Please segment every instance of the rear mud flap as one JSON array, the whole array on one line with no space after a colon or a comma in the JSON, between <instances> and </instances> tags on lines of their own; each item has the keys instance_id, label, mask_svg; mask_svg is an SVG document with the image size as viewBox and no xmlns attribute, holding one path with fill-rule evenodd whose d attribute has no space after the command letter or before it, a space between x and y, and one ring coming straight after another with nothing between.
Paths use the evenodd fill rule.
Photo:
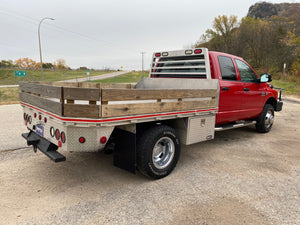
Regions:
<instances>
[{"instance_id":1,"label":"rear mud flap","mask_svg":"<svg viewBox=\"0 0 300 225\"><path fill-rule=\"evenodd\" d=\"M58 148L58 146L54 144L42 137L36 134L35 132L31 131L28 133L23 133L22 136L24 138L27 140L27 144L28 146L32 145L34 148L35 150L36 148L38 149L46 155L52 160L55 162L59 162L64 161L66 160L65 156L56 151Z\"/></svg>"},{"instance_id":2,"label":"rear mud flap","mask_svg":"<svg viewBox=\"0 0 300 225\"><path fill-rule=\"evenodd\" d=\"M134 174L136 174L136 134L117 128L115 128L112 135L119 138L116 138L115 143L114 156L113 160L114 162L114 166L125 170L130 172Z\"/></svg>"}]
</instances>

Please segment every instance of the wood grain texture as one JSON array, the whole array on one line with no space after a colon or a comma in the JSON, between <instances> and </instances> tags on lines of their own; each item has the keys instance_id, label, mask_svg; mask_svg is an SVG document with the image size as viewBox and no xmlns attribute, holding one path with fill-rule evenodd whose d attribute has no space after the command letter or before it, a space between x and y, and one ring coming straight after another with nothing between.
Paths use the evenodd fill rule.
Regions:
<instances>
[{"instance_id":1,"label":"wood grain texture","mask_svg":"<svg viewBox=\"0 0 300 225\"><path fill-rule=\"evenodd\" d=\"M211 100L189 101L166 102L149 103L131 104L124 104L106 105L102 105L101 111L102 113L101 117L109 117L126 116L144 114L158 113L167 112L180 111L189 110L204 109L213 108L217 106L216 98Z\"/></svg>"},{"instance_id":2,"label":"wood grain texture","mask_svg":"<svg viewBox=\"0 0 300 225\"><path fill-rule=\"evenodd\" d=\"M59 98L60 100L62 93L62 88L57 86L53 86L49 85L36 83L26 82L20 82L19 87L19 88L21 91L33 93L38 95L50 97L55 98Z\"/></svg>"},{"instance_id":3,"label":"wood grain texture","mask_svg":"<svg viewBox=\"0 0 300 225\"><path fill-rule=\"evenodd\" d=\"M99 106L95 105L88 105L70 104L65 104L64 107L64 116L67 117L75 117L92 118L99 118Z\"/></svg>"},{"instance_id":4,"label":"wood grain texture","mask_svg":"<svg viewBox=\"0 0 300 225\"><path fill-rule=\"evenodd\" d=\"M187 90L184 89L180 90L175 90L171 89L167 90L162 90L140 89L102 89L102 101L111 101L134 100L142 100L165 99L175 99L192 98L196 98L215 97L217 94L217 90L213 89L201 90L193 90L189 89Z\"/></svg>"},{"instance_id":5,"label":"wood grain texture","mask_svg":"<svg viewBox=\"0 0 300 225\"><path fill-rule=\"evenodd\" d=\"M55 102L51 100L31 94L23 92L19 92L19 97L20 101L33 105L46 110L50 112L54 113L58 115L62 115L63 104L59 102Z\"/></svg>"},{"instance_id":6,"label":"wood grain texture","mask_svg":"<svg viewBox=\"0 0 300 225\"><path fill-rule=\"evenodd\" d=\"M100 89L94 88L82 88L68 87L64 87L63 90L63 97L64 99L81 100L90 100L99 101L100 97Z\"/></svg>"}]
</instances>

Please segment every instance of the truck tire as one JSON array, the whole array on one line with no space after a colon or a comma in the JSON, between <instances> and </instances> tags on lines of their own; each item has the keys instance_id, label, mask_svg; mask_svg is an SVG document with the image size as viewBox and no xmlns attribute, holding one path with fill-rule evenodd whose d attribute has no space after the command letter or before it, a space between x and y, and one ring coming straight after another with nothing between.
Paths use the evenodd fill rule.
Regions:
<instances>
[{"instance_id":1,"label":"truck tire","mask_svg":"<svg viewBox=\"0 0 300 225\"><path fill-rule=\"evenodd\" d=\"M175 167L179 158L180 154L180 143L178 138L174 129L168 126L164 125L158 125L150 128L145 131L138 140L137 144L137 166L140 172L145 175L152 178L157 179L163 178L171 173Z\"/></svg>"},{"instance_id":2,"label":"truck tire","mask_svg":"<svg viewBox=\"0 0 300 225\"><path fill-rule=\"evenodd\" d=\"M274 110L273 106L269 104L265 104L265 105L263 108L262 112L258 118L257 117L256 130L261 133L266 133L270 131L274 122Z\"/></svg>"}]
</instances>

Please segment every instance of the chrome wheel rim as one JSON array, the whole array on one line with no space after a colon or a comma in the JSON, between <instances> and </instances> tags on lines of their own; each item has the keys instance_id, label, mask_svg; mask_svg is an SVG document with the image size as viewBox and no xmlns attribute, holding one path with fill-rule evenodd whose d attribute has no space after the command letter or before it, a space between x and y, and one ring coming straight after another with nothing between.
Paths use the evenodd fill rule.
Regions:
<instances>
[{"instance_id":1,"label":"chrome wheel rim","mask_svg":"<svg viewBox=\"0 0 300 225\"><path fill-rule=\"evenodd\" d=\"M268 110L266 115L265 118L265 127L268 129L269 128L273 125L274 121L274 115L272 110Z\"/></svg>"},{"instance_id":2,"label":"chrome wheel rim","mask_svg":"<svg viewBox=\"0 0 300 225\"><path fill-rule=\"evenodd\" d=\"M152 160L155 167L159 169L163 169L167 167L171 163L175 153L175 147L174 143L171 138L167 137L163 137L159 139L154 146L152 156Z\"/></svg>"}]
</instances>

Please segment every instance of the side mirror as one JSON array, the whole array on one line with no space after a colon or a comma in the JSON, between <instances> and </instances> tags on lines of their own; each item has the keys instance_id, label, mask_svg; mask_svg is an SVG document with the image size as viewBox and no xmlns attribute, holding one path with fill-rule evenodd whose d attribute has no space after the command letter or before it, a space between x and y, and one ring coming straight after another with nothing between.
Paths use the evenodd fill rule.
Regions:
<instances>
[{"instance_id":1,"label":"side mirror","mask_svg":"<svg viewBox=\"0 0 300 225\"><path fill-rule=\"evenodd\" d=\"M269 82L272 81L271 75L269 74L262 74L260 78L260 82L263 83Z\"/></svg>"}]
</instances>

